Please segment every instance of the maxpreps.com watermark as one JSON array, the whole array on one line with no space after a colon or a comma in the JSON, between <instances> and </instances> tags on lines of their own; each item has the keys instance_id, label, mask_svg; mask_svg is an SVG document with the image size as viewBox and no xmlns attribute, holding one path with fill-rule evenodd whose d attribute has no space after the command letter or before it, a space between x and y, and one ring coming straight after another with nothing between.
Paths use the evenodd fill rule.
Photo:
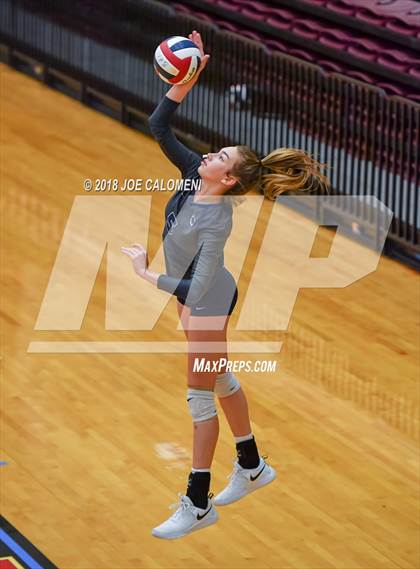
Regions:
<instances>
[{"instance_id":1,"label":"maxpreps.com watermark","mask_svg":"<svg viewBox=\"0 0 420 569\"><path fill-rule=\"evenodd\" d=\"M169 180L150 178L146 179L138 178L126 178L121 180L117 178L110 178L92 179L86 178L83 183L84 190L88 192L139 192L144 191L148 192L159 191L177 191L181 189L185 191L200 191L202 179L167 179Z\"/></svg>"},{"instance_id":2,"label":"maxpreps.com watermark","mask_svg":"<svg viewBox=\"0 0 420 569\"><path fill-rule=\"evenodd\" d=\"M210 361L205 358L194 358L193 369L194 372L217 372L219 373L223 370L227 372L249 372L253 373L258 372L275 372L276 370L277 360L258 360L254 361L248 360L228 360L225 358L221 358L216 361Z\"/></svg>"}]
</instances>

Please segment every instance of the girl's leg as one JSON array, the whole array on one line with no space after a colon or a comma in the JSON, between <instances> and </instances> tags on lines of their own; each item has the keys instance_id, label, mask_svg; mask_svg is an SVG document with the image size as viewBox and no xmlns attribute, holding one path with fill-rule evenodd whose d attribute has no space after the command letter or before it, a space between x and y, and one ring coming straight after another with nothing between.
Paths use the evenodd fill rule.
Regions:
<instances>
[{"instance_id":1,"label":"girl's leg","mask_svg":"<svg viewBox=\"0 0 420 569\"><path fill-rule=\"evenodd\" d=\"M228 374L220 378L221 386L219 400L234 436L238 461L239 465L243 468L252 469L258 466L260 462L260 458L258 450L251 428L249 416L247 400L241 386L232 394L225 396L226 390L226 386L231 384L232 376L235 378L234 374ZM217 388L215 392L220 392ZM226 385L222 382L228 382Z\"/></svg>"},{"instance_id":2,"label":"girl's leg","mask_svg":"<svg viewBox=\"0 0 420 569\"><path fill-rule=\"evenodd\" d=\"M229 316L210 316L204 317L190 316L188 323L188 387L193 389L209 391L213 391L215 386L217 371L213 371L214 362L218 365L220 358L226 356L226 331L228 324ZM217 415L209 420L194 422L193 469L210 469L219 433L219 422ZM209 365L210 371L195 371L193 362L200 362L203 360ZM214 341L221 345L217 352L207 351L205 348L210 346ZM203 329L203 322L209 329Z\"/></svg>"},{"instance_id":3,"label":"girl's leg","mask_svg":"<svg viewBox=\"0 0 420 569\"><path fill-rule=\"evenodd\" d=\"M223 410L232 432L235 437L241 437L251 433L251 428L247 400L242 388L239 388L234 394L227 397L219 398L219 402Z\"/></svg>"},{"instance_id":4,"label":"girl's leg","mask_svg":"<svg viewBox=\"0 0 420 569\"><path fill-rule=\"evenodd\" d=\"M251 433L251 426L249 418L248 405L244 392L240 389L229 397L221 397L219 401L230 427L232 432L235 437L241 437ZM188 341L188 322L190 317L191 311L189 307L177 302L177 308L179 317L187 339ZM228 358L226 351L221 356L226 362ZM226 327L224 339L226 340ZM223 373L224 369L219 372Z\"/></svg>"},{"instance_id":5,"label":"girl's leg","mask_svg":"<svg viewBox=\"0 0 420 569\"><path fill-rule=\"evenodd\" d=\"M215 384L217 371L213 371L213 362L218 362L222 354L226 354L226 330L228 322L228 317L191 317L190 309L177 302L177 308L188 342L188 389L208 392L213 392ZM208 503L208 493L210 485L210 469L219 433L219 422L217 415L209 419L200 421L193 421L193 466L188 481L187 495L197 507L205 509ZM197 357L209 363L210 371L195 371L194 366ZM217 342L221 344L221 352L208 352L204 349L210 342Z\"/></svg>"},{"instance_id":6,"label":"girl's leg","mask_svg":"<svg viewBox=\"0 0 420 569\"><path fill-rule=\"evenodd\" d=\"M241 388L229 397L219 398L219 402L223 410L232 432L235 437L241 437L251 433L251 429L248 406L246 396ZM187 338L188 340L188 324L190 316L190 308L177 302L178 313ZM228 357L226 351L219 356L223 358L227 361ZM226 341L226 326L224 329L224 341ZM219 372L223 373L224 369Z\"/></svg>"}]
</instances>

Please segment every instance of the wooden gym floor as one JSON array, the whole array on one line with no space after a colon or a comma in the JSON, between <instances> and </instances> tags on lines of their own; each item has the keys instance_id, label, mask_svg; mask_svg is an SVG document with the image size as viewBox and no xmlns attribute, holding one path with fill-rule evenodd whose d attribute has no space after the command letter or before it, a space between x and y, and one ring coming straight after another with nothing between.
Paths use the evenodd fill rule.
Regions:
<instances>
[{"instance_id":1,"label":"wooden gym floor","mask_svg":"<svg viewBox=\"0 0 420 569\"><path fill-rule=\"evenodd\" d=\"M9 464L1 468L1 513L61 569L237 568L316 569L413 569L418 566L419 447L418 442L419 285L415 271L383 256L375 272L345 288L301 289L287 332L234 331L247 281L239 282L240 301L231 320L230 337L236 340L268 339L285 342L280 354L249 354L250 359L277 359L276 373L237 374L248 397L255 436L260 448L278 470L278 479L270 486L236 504L219 509L220 519L216 525L173 542L152 538L151 529L170 515L169 505L177 500L177 492L184 492L190 461L192 427L185 400L186 354L43 354L27 352L31 341L184 339L172 298L152 333L104 330L105 267L102 263L81 330L53 332L33 330L74 197L85 195L82 185L84 178L171 178L179 175L152 140L7 67L1 65L2 201L2 311L1 458ZM231 469L235 446L220 408L221 432L212 471L212 491L221 490ZM167 194L154 194L149 248L153 255L159 245Z\"/></svg>"}]
</instances>

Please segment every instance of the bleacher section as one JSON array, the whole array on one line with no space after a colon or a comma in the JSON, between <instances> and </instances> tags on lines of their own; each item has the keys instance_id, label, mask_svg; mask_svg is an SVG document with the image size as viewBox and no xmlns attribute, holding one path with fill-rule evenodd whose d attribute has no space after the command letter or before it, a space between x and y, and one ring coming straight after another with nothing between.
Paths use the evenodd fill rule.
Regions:
<instances>
[{"instance_id":1,"label":"bleacher section","mask_svg":"<svg viewBox=\"0 0 420 569\"><path fill-rule=\"evenodd\" d=\"M181 3L175 2L172 6L182 13L193 15L210 23L214 22L220 27L260 42L271 50L276 50L318 64L327 72L338 72L382 88L387 94L402 96L420 103L420 5L415 2L404 0L351 0L332 2L317 0L312 1L295 0L278 2L283 7L276 7L277 2L262 2L251 0L186 0ZM339 14L341 22L336 22L331 14ZM318 11L313 13L314 6Z\"/></svg>"}]
</instances>

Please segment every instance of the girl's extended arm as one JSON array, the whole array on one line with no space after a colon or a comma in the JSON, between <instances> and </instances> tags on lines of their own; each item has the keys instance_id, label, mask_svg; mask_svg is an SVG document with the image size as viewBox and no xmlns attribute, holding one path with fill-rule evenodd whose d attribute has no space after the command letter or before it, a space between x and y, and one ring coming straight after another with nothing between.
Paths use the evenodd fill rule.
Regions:
<instances>
[{"instance_id":1,"label":"girl's extended arm","mask_svg":"<svg viewBox=\"0 0 420 569\"><path fill-rule=\"evenodd\" d=\"M181 102L196 83L200 74L203 70L210 56L204 54L200 34L194 31L189 37L199 47L202 57L200 67L195 76L185 84L172 86L155 109L148 121L151 132L159 144L163 152L169 159L181 172L185 178L190 167L197 164L201 159L200 155L190 150L176 138L170 127L170 121L172 116Z\"/></svg>"},{"instance_id":2,"label":"girl's extended arm","mask_svg":"<svg viewBox=\"0 0 420 569\"><path fill-rule=\"evenodd\" d=\"M191 80L184 84L180 85L173 85L166 94L167 97L174 101L179 103L182 101L198 80L199 76L204 69L210 57L208 54L204 54L204 50L203 45L200 34L194 30L188 37L196 44L200 51L201 55L201 63L199 68L197 72Z\"/></svg>"}]
</instances>

